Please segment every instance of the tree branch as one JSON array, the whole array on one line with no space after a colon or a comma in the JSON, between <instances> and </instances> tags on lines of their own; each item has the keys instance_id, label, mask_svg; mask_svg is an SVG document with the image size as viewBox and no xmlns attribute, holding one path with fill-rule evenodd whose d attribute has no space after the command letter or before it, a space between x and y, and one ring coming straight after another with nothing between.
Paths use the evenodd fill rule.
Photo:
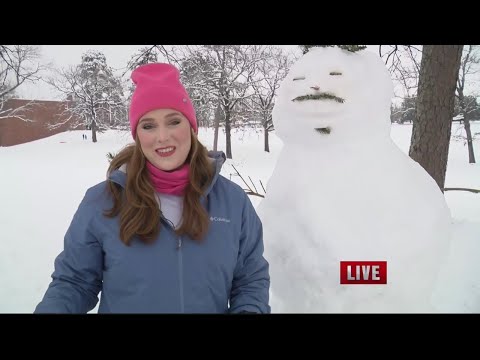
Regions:
<instances>
[{"instance_id":1,"label":"tree branch","mask_svg":"<svg viewBox=\"0 0 480 360\"><path fill-rule=\"evenodd\" d=\"M465 191L475 193L480 193L480 190L476 189L466 188L444 188L444 191Z\"/></svg>"},{"instance_id":2,"label":"tree branch","mask_svg":"<svg viewBox=\"0 0 480 360\"><path fill-rule=\"evenodd\" d=\"M236 169L234 165L230 165L233 167L237 174L241 179L244 183L246 186L248 188L243 190L249 195L251 195L258 196L264 198L265 196L257 192L252 190L252 189L244 179L237 169ZM252 183L253 185L253 182ZM263 188L263 185L262 186ZM256 191L256 188L255 189Z\"/></svg>"}]
</instances>

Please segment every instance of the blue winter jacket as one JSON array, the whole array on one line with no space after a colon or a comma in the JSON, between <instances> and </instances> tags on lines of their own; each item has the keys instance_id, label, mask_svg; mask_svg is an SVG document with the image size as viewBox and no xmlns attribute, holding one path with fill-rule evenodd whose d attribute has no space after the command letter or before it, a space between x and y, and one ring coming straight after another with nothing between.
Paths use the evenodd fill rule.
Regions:
<instances>
[{"instance_id":1,"label":"blue winter jacket","mask_svg":"<svg viewBox=\"0 0 480 360\"><path fill-rule=\"evenodd\" d=\"M102 213L113 206L113 201L105 189L108 180L88 189L65 235L64 250L56 257L51 282L42 300L35 309L35 313L87 313L97 305L99 292L101 296L98 313L235 313L244 312L269 313L269 266L263 255L262 225L248 197L241 187L219 174L226 157L222 152L209 152L216 162L216 173L213 181L202 200L210 216L210 227L204 243L199 243L186 237L178 237L166 219L162 218L162 227L158 238L153 245L147 245L136 239L127 247L119 238L119 218L106 218ZM126 182L126 174L118 170L111 173L108 179L124 187Z\"/></svg>"}]
</instances>

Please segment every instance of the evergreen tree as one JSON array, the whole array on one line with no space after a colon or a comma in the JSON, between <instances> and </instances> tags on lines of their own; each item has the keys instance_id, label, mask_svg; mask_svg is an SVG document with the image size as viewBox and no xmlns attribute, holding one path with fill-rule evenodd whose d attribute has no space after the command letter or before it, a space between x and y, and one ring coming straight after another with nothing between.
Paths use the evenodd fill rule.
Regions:
<instances>
[{"instance_id":1,"label":"evergreen tree","mask_svg":"<svg viewBox=\"0 0 480 360\"><path fill-rule=\"evenodd\" d=\"M79 65L73 66L68 69L58 71L58 78L47 81L64 95L69 101L64 113L76 119L70 125L75 128L82 123L87 129L92 131L92 141L96 143L96 131L110 128L118 128L124 126L128 122L121 80L113 74L113 70L107 65L105 55L100 52L90 50L83 54ZM58 123L51 126L54 127L62 123Z\"/></svg>"}]
</instances>

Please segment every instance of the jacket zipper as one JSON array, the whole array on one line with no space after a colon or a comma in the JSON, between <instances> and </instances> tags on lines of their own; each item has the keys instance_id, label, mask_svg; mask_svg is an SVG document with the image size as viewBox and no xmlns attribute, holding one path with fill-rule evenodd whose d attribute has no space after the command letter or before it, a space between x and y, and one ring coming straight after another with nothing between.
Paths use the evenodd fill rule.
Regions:
<instances>
[{"instance_id":1,"label":"jacket zipper","mask_svg":"<svg viewBox=\"0 0 480 360\"><path fill-rule=\"evenodd\" d=\"M180 296L180 302L181 312L183 313L185 312L184 307L184 302L183 281L183 260L181 248L182 246L182 237L178 237L177 250L178 254L179 274Z\"/></svg>"},{"instance_id":2,"label":"jacket zipper","mask_svg":"<svg viewBox=\"0 0 480 360\"><path fill-rule=\"evenodd\" d=\"M181 248L182 248L182 237L178 235L177 240L176 248L178 256L178 263L179 285L180 308L181 313L184 313L184 302L183 281L183 260ZM162 215L162 219L167 223L169 224L173 231L174 233L175 231L175 227L173 223Z\"/></svg>"}]
</instances>

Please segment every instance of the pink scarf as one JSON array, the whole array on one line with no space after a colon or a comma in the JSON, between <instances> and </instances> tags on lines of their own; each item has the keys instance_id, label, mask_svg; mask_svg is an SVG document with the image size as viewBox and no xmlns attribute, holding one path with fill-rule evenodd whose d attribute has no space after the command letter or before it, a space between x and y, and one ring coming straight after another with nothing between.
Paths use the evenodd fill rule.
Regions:
<instances>
[{"instance_id":1,"label":"pink scarf","mask_svg":"<svg viewBox=\"0 0 480 360\"><path fill-rule=\"evenodd\" d=\"M182 167L174 171L170 172L163 171L157 168L148 161L146 163L150 176L151 181L156 191L162 193L166 194L179 195L184 195L185 189L189 182L189 164L185 163Z\"/></svg>"}]
</instances>

